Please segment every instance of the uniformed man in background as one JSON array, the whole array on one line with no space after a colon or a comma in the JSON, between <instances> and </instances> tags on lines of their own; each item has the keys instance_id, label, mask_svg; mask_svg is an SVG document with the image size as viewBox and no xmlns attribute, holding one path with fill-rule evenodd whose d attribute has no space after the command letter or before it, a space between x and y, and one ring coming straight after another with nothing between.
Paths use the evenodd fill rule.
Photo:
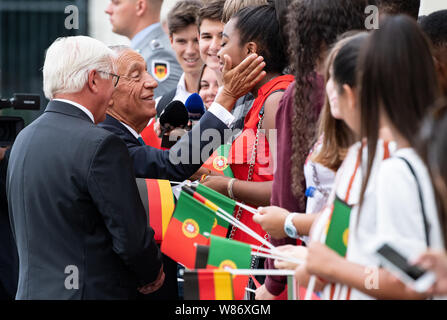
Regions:
<instances>
[{"instance_id":1,"label":"uniformed man in background","mask_svg":"<svg viewBox=\"0 0 447 320\"><path fill-rule=\"evenodd\" d=\"M160 13L163 0L112 0L105 11L110 17L110 21L113 27L112 32L128 37L131 41L131 47L142 55L146 62L148 71L158 82L158 87L154 90L155 98L159 97L175 89L183 72L177 61L170 44L169 38L162 28L160 21Z\"/></svg>"}]
</instances>

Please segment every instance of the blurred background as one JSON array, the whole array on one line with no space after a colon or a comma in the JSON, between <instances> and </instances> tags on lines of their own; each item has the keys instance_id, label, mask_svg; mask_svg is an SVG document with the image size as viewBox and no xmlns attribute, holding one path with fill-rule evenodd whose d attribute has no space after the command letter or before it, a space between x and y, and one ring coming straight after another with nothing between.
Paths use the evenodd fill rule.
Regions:
<instances>
[{"instance_id":1,"label":"blurred background","mask_svg":"<svg viewBox=\"0 0 447 320\"><path fill-rule=\"evenodd\" d=\"M21 116L27 125L40 115L47 103L42 91L42 68L46 49L57 37L77 35L89 35L102 41L108 45L115 44L129 44L129 39L113 34L111 30L111 26L107 16L104 11L110 0L76 0L72 1L56 0L0 0L0 98L10 98L15 93L33 93L41 95L41 111L22 111L9 109L1 110L1 115ZM426 15L434 11L447 8L447 0L422 0L420 15ZM66 29L65 23L71 12L65 13L65 8L71 5L77 6L79 17L78 29ZM165 0L161 15L162 22L166 18L168 10L179 0Z\"/></svg>"}]
</instances>

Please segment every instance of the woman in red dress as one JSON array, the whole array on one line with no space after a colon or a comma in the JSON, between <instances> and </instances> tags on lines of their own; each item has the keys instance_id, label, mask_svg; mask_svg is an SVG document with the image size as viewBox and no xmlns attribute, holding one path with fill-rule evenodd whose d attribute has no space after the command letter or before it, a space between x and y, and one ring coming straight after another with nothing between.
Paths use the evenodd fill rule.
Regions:
<instances>
[{"instance_id":1,"label":"woman in red dress","mask_svg":"<svg viewBox=\"0 0 447 320\"><path fill-rule=\"evenodd\" d=\"M266 76L250 91L256 98L250 110L246 116L243 130L239 137L233 142L228 159L235 178L231 179L220 176L210 176L203 182L207 186L216 190L225 195L255 207L269 205L270 201L275 159L276 142L275 127L275 117L277 108L285 90L293 80L293 75L283 75L283 70L288 66L282 29L278 19L279 13L271 4L257 7L246 8L238 12L225 26L222 41L222 47L218 54L223 71L237 65L253 52L264 58ZM260 226L252 221L252 214L246 211L236 209L234 216L263 237L268 237ZM257 240L240 230L233 228L229 238L261 246Z\"/></svg>"}]
</instances>

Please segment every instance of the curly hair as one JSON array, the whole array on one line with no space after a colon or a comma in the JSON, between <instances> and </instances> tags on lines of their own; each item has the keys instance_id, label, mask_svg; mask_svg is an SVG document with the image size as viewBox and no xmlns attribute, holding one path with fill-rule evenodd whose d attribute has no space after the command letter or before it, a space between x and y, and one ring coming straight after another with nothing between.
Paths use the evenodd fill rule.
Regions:
<instances>
[{"instance_id":1,"label":"curly hair","mask_svg":"<svg viewBox=\"0 0 447 320\"><path fill-rule=\"evenodd\" d=\"M390 15L406 14L413 18L417 20L420 8L421 0L378 0L379 10L383 13Z\"/></svg>"},{"instance_id":2,"label":"curly hair","mask_svg":"<svg viewBox=\"0 0 447 320\"><path fill-rule=\"evenodd\" d=\"M288 50L291 66L296 78L294 114L292 115L292 190L295 197L301 202L305 201L303 196L305 187L302 183L304 172L303 166L313 141L315 134L318 115L315 111L311 102L314 89L315 70L318 64L322 64L327 50L336 41L338 36L350 30L364 30L366 16L364 12L367 5L377 5L376 0L299 0L290 5L287 26L289 41L289 46Z\"/></svg>"}]
</instances>

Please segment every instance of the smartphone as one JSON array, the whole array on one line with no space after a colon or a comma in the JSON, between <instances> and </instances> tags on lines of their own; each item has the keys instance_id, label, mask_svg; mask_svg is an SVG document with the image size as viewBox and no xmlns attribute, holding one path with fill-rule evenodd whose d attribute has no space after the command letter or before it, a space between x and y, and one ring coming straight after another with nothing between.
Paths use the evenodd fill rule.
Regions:
<instances>
[{"instance_id":1,"label":"smartphone","mask_svg":"<svg viewBox=\"0 0 447 320\"><path fill-rule=\"evenodd\" d=\"M397 277L404 283L416 291L422 293L427 291L434 283L436 279L435 274L420 267L409 263L407 258L401 254L391 246L385 243L379 246L376 252L379 258L382 262L385 268L395 275Z\"/></svg>"}]
</instances>

